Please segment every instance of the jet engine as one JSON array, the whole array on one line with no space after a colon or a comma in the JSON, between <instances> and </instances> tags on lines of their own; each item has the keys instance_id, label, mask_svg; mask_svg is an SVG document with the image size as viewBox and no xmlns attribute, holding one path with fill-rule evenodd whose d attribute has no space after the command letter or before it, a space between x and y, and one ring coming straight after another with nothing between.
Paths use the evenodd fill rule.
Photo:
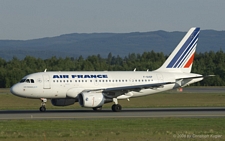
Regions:
<instances>
[{"instance_id":1,"label":"jet engine","mask_svg":"<svg viewBox=\"0 0 225 141\"><path fill-rule=\"evenodd\" d=\"M83 107L91 107L89 108L99 107L103 105L105 103L113 101L109 99L108 101L104 96L103 93L88 92L84 92L80 94L79 93L78 98L79 104Z\"/></svg>"},{"instance_id":2,"label":"jet engine","mask_svg":"<svg viewBox=\"0 0 225 141\"><path fill-rule=\"evenodd\" d=\"M57 106L66 106L74 104L76 101L76 99L52 99L51 101L52 105Z\"/></svg>"}]
</instances>

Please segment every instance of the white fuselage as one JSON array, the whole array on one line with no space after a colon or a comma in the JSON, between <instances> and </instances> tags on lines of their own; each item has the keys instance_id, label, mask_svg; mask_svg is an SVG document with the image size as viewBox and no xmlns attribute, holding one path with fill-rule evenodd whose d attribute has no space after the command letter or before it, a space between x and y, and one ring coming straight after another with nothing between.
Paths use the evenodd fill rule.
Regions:
<instances>
[{"instance_id":1,"label":"white fuselage","mask_svg":"<svg viewBox=\"0 0 225 141\"><path fill-rule=\"evenodd\" d=\"M202 78L194 79L188 82L176 83L179 79L184 78L202 76L198 74L188 73L159 72L157 71L147 72L149 71L112 71L114 72L106 71L88 71L84 72L41 72L28 75L23 78L24 82L23 81L16 84L11 88L11 92L16 95L21 97L32 98L47 98L51 99L64 98L76 98L78 94L84 91L89 90L99 90L107 88L133 86L147 84L152 84L166 82L173 82L175 83L168 84L158 88L148 89L143 89L139 91L131 91L119 96L118 99L122 99L147 95L169 90L196 82L202 80Z\"/></svg>"}]
</instances>

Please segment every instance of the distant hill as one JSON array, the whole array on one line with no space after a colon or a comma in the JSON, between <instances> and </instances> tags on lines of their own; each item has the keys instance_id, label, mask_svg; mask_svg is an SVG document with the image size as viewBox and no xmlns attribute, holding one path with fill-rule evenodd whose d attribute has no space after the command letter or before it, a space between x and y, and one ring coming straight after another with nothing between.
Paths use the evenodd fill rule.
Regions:
<instances>
[{"instance_id":1,"label":"distant hill","mask_svg":"<svg viewBox=\"0 0 225 141\"><path fill-rule=\"evenodd\" d=\"M138 53L142 54L143 52L148 51L162 52L166 54L170 53L183 37L187 32L175 32L157 31L152 32L144 32L122 33L103 33L81 34L76 33L63 35L55 37L51 37L38 39L28 40L0 40L0 57L6 60L10 60L14 57L21 59L28 55L44 59L49 58L53 56L60 57L72 57L76 58L80 56L86 57L90 55L95 55L99 54L103 57L107 57L110 52L114 55L120 55L122 58L130 53ZM224 52L225 42L225 31L202 30L200 34L197 50L197 52L215 51L219 51L221 48Z\"/></svg>"}]
</instances>

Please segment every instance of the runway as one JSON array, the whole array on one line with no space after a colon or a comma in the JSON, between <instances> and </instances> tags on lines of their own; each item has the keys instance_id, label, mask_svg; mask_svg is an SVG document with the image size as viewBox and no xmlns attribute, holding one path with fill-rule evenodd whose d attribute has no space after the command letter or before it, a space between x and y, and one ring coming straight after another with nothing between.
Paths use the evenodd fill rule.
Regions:
<instances>
[{"instance_id":1,"label":"runway","mask_svg":"<svg viewBox=\"0 0 225 141\"><path fill-rule=\"evenodd\" d=\"M31 119L29 120L36 119L90 119L111 118L152 118L173 117L183 117L198 118L203 117L207 118L212 117L225 117L225 108L221 107L202 107L200 108L134 108L136 109L130 108L125 108L120 112L113 112L109 109L104 110L96 112L91 110L92 109L72 110L49 110L45 112L40 112L36 110L20 110L0 111L0 118L1 120L8 119Z\"/></svg>"}]
</instances>

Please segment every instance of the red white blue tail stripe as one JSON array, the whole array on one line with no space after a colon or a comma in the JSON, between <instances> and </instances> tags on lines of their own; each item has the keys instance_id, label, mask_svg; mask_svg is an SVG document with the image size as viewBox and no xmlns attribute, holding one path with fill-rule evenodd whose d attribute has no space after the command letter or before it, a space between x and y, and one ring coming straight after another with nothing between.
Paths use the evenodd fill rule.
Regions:
<instances>
[{"instance_id":1,"label":"red white blue tail stripe","mask_svg":"<svg viewBox=\"0 0 225 141\"><path fill-rule=\"evenodd\" d=\"M196 27L192 27L187 33L177 46L165 62L158 70L161 71L175 71L190 72L194 58L194 56L197 44L198 38L200 32L200 28Z\"/></svg>"},{"instance_id":2,"label":"red white blue tail stripe","mask_svg":"<svg viewBox=\"0 0 225 141\"><path fill-rule=\"evenodd\" d=\"M198 38L200 30L200 28L196 28L193 32L188 38L184 44L168 65L167 68L186 68L190 67L191 63L192 64L194 57L195 50L197 45Z\"/></svg>"}]
</instances>

